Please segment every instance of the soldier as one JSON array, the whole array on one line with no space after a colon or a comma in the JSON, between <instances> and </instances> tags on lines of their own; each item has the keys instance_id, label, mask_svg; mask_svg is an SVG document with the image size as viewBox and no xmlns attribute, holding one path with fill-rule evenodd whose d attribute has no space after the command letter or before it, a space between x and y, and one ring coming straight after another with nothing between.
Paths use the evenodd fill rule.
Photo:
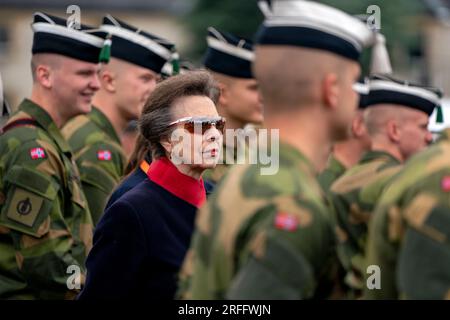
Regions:
<instances>
[{"instance_id":1,"label":"soldier","mask_svg":"<svg viewBox=\"0 0 450 320\"><path fill-rule=\"evenodd\" d=\"M245 39L239 38L231 34L220 32L214 28L210 27L207 35L208 49L204 58L204 64L207 69L210 70L219 85L221 92L220 98L217 107L219 114L227 119L226 128L235 130L242 129L248 124L262 124L263 118L263 108L258 91L258 85L252 74L251 66L254 56L252 43ZM235 134L229 141L224 134L224 142L221 157L222 161L212 170L207 170L204 175L204 179L215 185L229 169L231 164L237 162L237 154L238 144L244 144L243 139L239 139ZM234 131L234 133L239 133L239 131Z\"/></svg>"},{"instance_id":2,"label":"soldier","mask_svg":"<svg viewBox=\"0 0 450 320\"><path fill-rule=\"evenodd\" d=\"M84 281L84 266L85 258L92 245L92 220L80 182L79 174L69 146L59 130L70 118L90 111L92 97L99 88L98 71L98 58L105 39L95 35L93 30L83 25L80 30L67 27L64 19L37 12L32 27L34 33L31 62L33 81L31 97L23 101L4 127L0 140L0 244L2 248L0 255L0 298L17 299L52 299L71 298L77 294L77 290ZM75 272L73 282L67 280L70 272Z\"/></svg>"},{"instance_id":3,"label":"soldier","mask_svg":"<svg viewBox=\"0 0 450 320\"><path fill-rule=\"evenodd\" d=\"M197 230L192 243L192 250L185 261L181 276L181 297L197 299L301 299L330 297L334 283L337 260L335 253L335 223L328 211L319 185L316 179L316 168L322 165L333 139L341 140L347 137L347 130L357 106L358 95L352 87L360 75L360 67L357 61L362 49L373 41L373 34L365 24L341 11L325 5L309 1L263 1L260 6L266 18L258 33L253 70L260 87L265 107L265 122L268 128L279 128L281 144L279 149L279 171L274 175L261 175L262 164L233 166L221 182L207 204L197 216Z\"/></svg>"},{"instance_id":4,"label":"soldier","mask_svg":"<svg viewBox=\"0 0 450 320\"><path fill-rule=\"evenodd\" d=\"M363 118L363 111L366 106L366 100L368 92L368 84L364 81L362 81L357 84L357 90L360 95L358 109L356 112L350 128L350 136L347 140L340 142L334 144L332 152L329 157L326 168L318 175L318 180L323 190L328 193L331 186L345 171L356 164L364 153L370 149L370 140Z\"/></svg>"},{"instance_id":5,"label":"soldier","mask_svg":"<svg viewBox=\"0 0 450 320\"><path fill-rule=\"evenodd\" d=\"M401 171L385 189L375 210L369 230L367 249L367 265L379 270L378 279L380 286L368 279L368 283L375 286L365 288L364 297L368 299L450 299L450 208L449 203L450 181L450 167L449 163L450 153L450 129L445 130L441 140L409 160Z\"/></svg>"},{"instance_id":6,"label":"soldier","mask_svg":"<svg viewBox=\"0 0 450 320\"><path fill-rule=\"evenodd\" d=\"M338 224L342 231L338 248L338 253L342 263L347 272L345 282L351 289L353 295L360 296L363 288L363 277L365 273L365 248L368 224L374 208L387 181L400 170L401 164L414 154L424 149L433 139L427 128L429 118L439 97L433 92L421 87L396 81L386 77L373 77L370 81L370 90L367 100L367 105L364 115L365 120L372 143L371 150L362 157L358 164L349 170L332 185L330 191L330 200L338 218Z\"/></svg>"},{"instance_id":7,"label":"soldier","mask_svg":"<svg viewBox=\"0 0 450 320\"><path fill-rule=\"evenodd\" d=\"M82 185L88 201L94 224L97 223L104 210L108 197L123 175L127 159L122 147L120 138L129 121L138 118L146 101L153 90L163 67L171 58L173 45L164 40L131 26L107 14L100 29L112 35L111 58L108 64L102 65L100 76L100 89L94 97L92 111L87 115L82 115L69 122L62 131L74 152L75 159L80 170Z\"/></svg>"}]
</instances>

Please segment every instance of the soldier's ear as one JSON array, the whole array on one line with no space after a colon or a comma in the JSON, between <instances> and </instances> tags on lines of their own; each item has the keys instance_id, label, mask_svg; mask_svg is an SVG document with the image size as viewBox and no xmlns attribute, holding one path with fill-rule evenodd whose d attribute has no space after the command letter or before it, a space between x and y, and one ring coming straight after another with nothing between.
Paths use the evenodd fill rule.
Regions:
<instances>
[{"instance_id":1,"label":"soldier's ear","mask_svg":"<svg viewBox=\"0 0 450 320\"><path fill-rule=\"evenodd\" d=\"M218 103L223 106L225 106L227 105L230 98L229 95L230 95L229 92L228 87L226 84L219 82L218 85L220 93Z\"/></svg>"},{"instance_id":2,"label":"soldier's ear","mask_svg":"<svg viewBox=\"0 0 450 320\"><path fill-rule=\"evenodd\" d=\"M353 137L359 138L366 134L367 133L367 129L365 125L363 117L362 112L356 111L354 118L351 125Z\"/></svg>"},{"instance_id":3,"label":"soldier's ear","mask_svg":"<svg viewBox=\"0 0 450 320\"><path fill-rule=\"evenodd\" d=\"M329 73L323 78L321 90L322 98L323 105L328 109L337 109L338 105L339 97L339 87L338 78L335 73Z\"/></svg>"},{"instance_id":4,"label":"soldier's ear","mask_svg":"<svg viewBox=\"0 0 450 320\"><path fill-rule=\"evenodd\" d=\"M399 142L400 140L400 135L399 128L396 121L392 120L391 120L387 122L386 127L387 133L390 140L394 142Z\"/></svg>"},{"instance_id":5,"label":"soldier's ear","mask_svg":"<svg viewBox=\"0 0 450 320\"><path fill-rule=\"evenodd\" d=\"M116 77L115 73L110 70L106 68L102 68L100 71L99 77L101 85L101 87L107 91L107 92L114 93L117 91L116 84Z\"/></svg>"},{"instance_id":6,"label":"soldier's ear","mask_svg":"<svg viewBox=\"0 0 450 320\"><path fill-rule=\"evenodd\" d=\"M53 79L50 66L42 64L41 64L36 67L35 74L35 78L38 83L42 86L46 88L51 88L52 86L52 79Z\"/></svg>"}]
</instances>

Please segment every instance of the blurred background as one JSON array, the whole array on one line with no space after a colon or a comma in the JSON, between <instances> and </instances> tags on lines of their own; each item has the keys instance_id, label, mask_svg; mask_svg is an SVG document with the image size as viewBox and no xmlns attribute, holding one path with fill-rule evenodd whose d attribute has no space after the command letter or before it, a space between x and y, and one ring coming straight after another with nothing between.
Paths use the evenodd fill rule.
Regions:
<instances>
[{"instance_id":1,"label":"blurred background","mask_svg":"<svg viewBox=\"0 0 450 320\"><path fill-rule=\"evenodd\" d=\"M101 1L85 0L0 0L0 70L4 84L6 97L13 109L31 90L30 60L31 56L32 32L30 27L33 12L42 11L63 17L71 16L66 11L69 5L78 5L81 10L81 23L99 25L103 16L108 13L145 30L168 39L176 44L182 57L200 67L202 55L206 46L205 36L207 26L214 26L223 31L227 31L251 39L263 19L255 0L105 0ZM436 125L432 116L431 129L438 130L450 123L450 0L318 0L320 2L332 5L354 15L363 15L368 13L367 8L373 4L380 7L381 31L386 37L395 76L426 85L432 85L442 88L445 94L444 109L445 124ZM362 58L363 68L367 73L369 57L367 53Z\"/></svg>"}]
</instances>

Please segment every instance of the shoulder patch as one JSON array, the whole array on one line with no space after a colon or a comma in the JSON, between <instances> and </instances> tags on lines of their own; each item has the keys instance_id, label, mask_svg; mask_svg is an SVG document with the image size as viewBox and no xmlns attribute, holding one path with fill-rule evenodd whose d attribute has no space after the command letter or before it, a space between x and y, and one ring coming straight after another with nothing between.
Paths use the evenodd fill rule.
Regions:
<instances>
[{"instance_id":1,"label":"shoulder patch","mask_svg":"<svg viewBox=\"0 0 450 320\"><path fill-rule=\"evenodd\" d=\"M7 213L7 217L12 220L30 227L32 227L35 221L42 206L43 202L43 198L33 193L18 188L14 193Z\"/></svg>"},{"instance_id":2,"label":"shoulder patch","mask_svg":"<svg viewBox=\"0 0 450 320\"><path fill-rule=\"evenodd\" d=\"M450 192L450 176L448 175L447 175L443 177L441 181L441 189L445 192Z\"/></svg>"},{"instance_id":3,"label":"shoulder patch","mask_svg":"<svg viewBox=\"0 0 450 320\"><path fill-rule=\"evenodd\" d=\"M288 231L292 232L297 230L298 228L299 223L298 216L285 212L278 212L275 217L274 224L275 228L282 230Z\"/></svg>"},{"instance_id":4,"label":"shoulder patch","mask_svg":"<svg viewBox=\"0 0 450 320\"><path fill-rule=\"evenodd\" d=\"M110 161L112 157L111 151L109 150L98 150L97 153L97 159L101 161Z\"/></svg>"},{"instance_id":5,"label":"shoulder patch","mask_svg":"<svg viewBox=\"0 0 450 320\"><path fill-rule=\"evenodd\" d=\"M37 159L41 159L46 158L46 156L45 152L43 148L37 147L38 148L34 148L30 149L30 155L33 160Z\"/></svg>"}]
</instances>

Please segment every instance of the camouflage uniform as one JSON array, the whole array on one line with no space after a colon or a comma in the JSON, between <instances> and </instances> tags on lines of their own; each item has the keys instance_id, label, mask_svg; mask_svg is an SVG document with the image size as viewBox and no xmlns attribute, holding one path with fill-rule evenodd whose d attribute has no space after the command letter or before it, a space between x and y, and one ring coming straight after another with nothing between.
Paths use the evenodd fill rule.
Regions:
<instances>
[{"instance_id":1,"label":"camouflage uniform","mask_svg":"<svg viewBox=\"0 0 450 320\"><path fill-rule=\"evenodd\" d=\"M446 129L442 140L410 159L400 173L396 176L383 193L377 206L370 227L367 248L367 264L380 266L381 271L381 289L365 290L365 297L371 299L394 299L398 298L417 299L450 299L450 165L450 129Z\"/></svg>"},{"instance_id":2,"label":"camouflage uniform","mask_svg":"<svg viewBox=\"0 0 450 320\"><path fill-rule=\"evenodd\" d=\"M336 181L331 187L329 200L337 218L337 222L340 229L339 235L338 254L343 266L346 271L345 282L352 289L352 294L360 296L363 285L363 274L365 274L364 259L368 225L371 215L383 189L389 179L400 170L401 166L399 161L388 153L380 151L369 151L363 156L358 164L350 169Z\"/></svg>"},{"instance_id":3,"label":"camouflage uniform","mask_svg":"<svg viewBox=\"0 0 450 320\"><path fill-rule=\"evenodd\" d=\"M57 299L73 297L76 292L68 290L66 282L69 276L67 268L72 265L79 266L83 270L86 256L92 245L92 222L89 210L82 190L76 165L72 159L70 148L57 127L48 114L40 107L29 100L24 100L16 113L14 113L5 126L11 125L18 120L30 122L6 129L0 137L0 292L0 298L25 299Z\"/></svg>"},{"instance_id":4,"label":"camouflage uniform","mask_svg":"<svg viewBox=\"0 0 450 320\"><path fill-rule=\"evenodd\" d=\"M91 112L86 115L81 115L68 122L62 130L63 134L69 143L74 153L74 157L80 170L82 186L87 199L94 223L97 224L103 212L109 197L111 193L123 175L126 162L126 157L121 146L121 142L111 123L99 109L93 107Z\"/></svg>"},{"instance_id":5,"label":"camouflage uniform","mask_svg":"<svg viewBox=\"0 0 450 320\"><path fill-rule=\"evenodd\" d=\"M216 191L197 216L197 229L181 273L180 290L181 297L197 299L266 299L291 299L324 298L329 296L337 267L337 258L335 254L335 223L326 208L322 192L316 180L314 170L310 162L295 149L286 145L280 145L280 169L274 176L260 175L261 165L245 165L233 166L217 187Z\"/></svg>"},{"instance_id":6,"label":"camouflage uniform","mask_svg":"<svg viewBox=\"0 0 450 320\"><path fill-rule=\"evenodd\" d=\"M318 175L318 179L319 183L324 191L328 193L330 188L334 181L335 181L346 171L346 167L338 160L336 158L332 153L328 160L326 168Z\"/></svg>"}]
</instances>

